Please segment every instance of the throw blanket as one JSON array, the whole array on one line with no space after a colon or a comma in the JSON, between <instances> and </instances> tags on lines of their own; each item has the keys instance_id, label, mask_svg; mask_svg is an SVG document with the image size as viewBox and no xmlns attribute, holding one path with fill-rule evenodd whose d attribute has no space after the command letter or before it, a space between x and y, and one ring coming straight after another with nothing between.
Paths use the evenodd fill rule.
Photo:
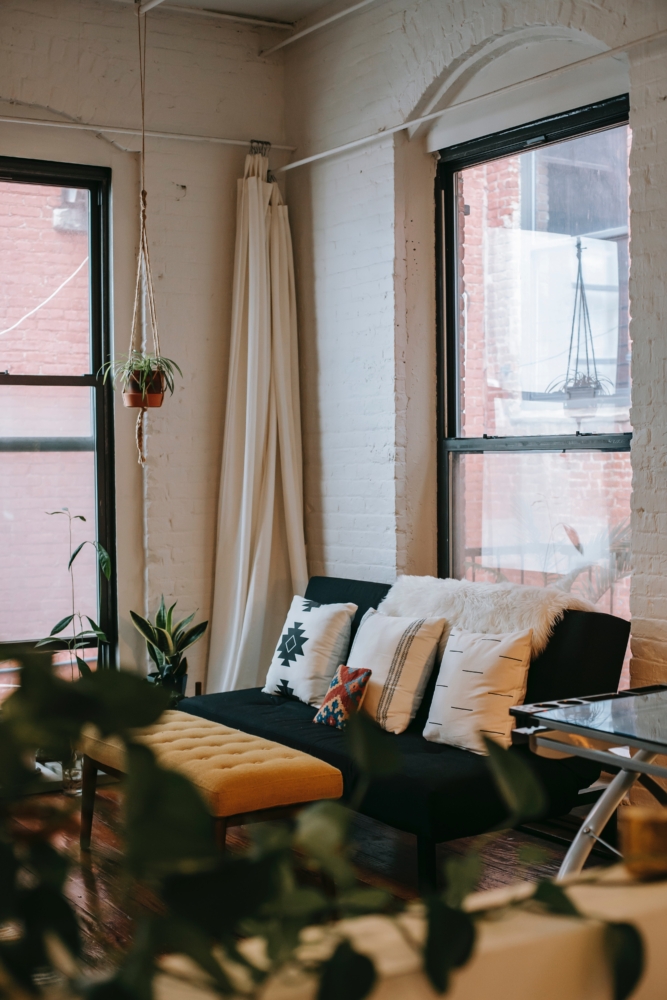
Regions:
<instances>
[{"instance_id":1,"label":"throw blanket","mask_svg":"<svg viewBox=\"0 0 667 1000\"><path fill-rule=\"evenodd\" d=\"M597 611L593 605L566 592L553 588L542 588L508 583L500 584L474 583L465 580L443 579L426 576L403 576L398 579L380 605L378 610L386 615L412 617L445 617L449 625L440 643L443 651L450 628L454 626L473 632L498 634L532 629L532 657L544 651L555 625L567 610Z\"/></svg>"}]
</instances>

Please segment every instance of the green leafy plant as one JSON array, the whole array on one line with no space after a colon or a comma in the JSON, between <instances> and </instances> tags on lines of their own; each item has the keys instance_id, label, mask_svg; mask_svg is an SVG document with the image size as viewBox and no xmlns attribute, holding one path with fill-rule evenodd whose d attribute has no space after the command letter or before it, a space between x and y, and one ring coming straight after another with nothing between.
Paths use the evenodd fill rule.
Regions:
<instances>
[{"instance_id":1,"label":"green leafy plant","mask_svg":"<svg viewBox=\"0 0 667 1000\"><path fill-rule=\"evenodd\" d=\"M127 672L101 671L68 683L55 676L48 658L37 653L24 657L20 688L5 702L0 723L0 996L21 999L52 996L54 974L63 986L58 994L88 1000L150 1000L163 957L171 953L185 955L206 974L211 987L222 997L259 1000L272 976L286 966L303 970L317 979L317 1000L365 1000L378 978L372 960L357 951L341 918L373 912L392 922L419 956L435 991L446 993L453 972L472 957L479 925L489 914L466 912L463 898L474 889L480 870L479 857L449 858L446 870L449 885L422 901L427 930L425 943L412 938L401 921L402 903L383 890L361 886L357 880L348 845L350 810L338 802L319 802L301 812L293 830L282 824L257 824L249 851L220 855L216 849L210 815L198 792L183 775L160 766L149 748L133 741L133 730L155 723L168 703L168 692ZM57 846L60 833L71 823L71 812L53 804L53 799L26 795L42 789L26 762L37 745L56 755L79 741L83 726L93 723L103 735L117 734L124 743L128 767L124 788L124 854L120 881L130 899L147 887L155 904L138 915L130 949L116 955L113 969L91 980L85 969L77 917L64 892L70 860ZM542 792L532 779L525 788L527 761L516 765L517 754L495 747L491 773L507 799L508 823L527 818L543 805ZM617 1000L628 998L641 975L643 944L636 930L626 923L605 925L605 942ZM348 741L364 788L373 776L388 774L385 735L362 713L350 719ZM581 916L561 886L541 881L525 905L574 919ZM300 883L295 867L296 847L302 864L328 877L328 890ZM302 931L318 924L322 949L304 953ZM259 938L260 950L245 947L250 937ZM187 989L188 972L178 976ZM8 646L0 655L17 656Z\"/></svg>"},{"instance_id":2,"label":"green leafy plant","mask_svg":"<svg viewBox=\"0 0 667 1000\"><path fill-rule=\"evenodd\" d=\"M124 391L137 385L137 390L145 397L150 390L154 377L157 373L161 374L167 389L173 395L176 371L182 378L182 371L176 362L157 353L150 354L140 350L132 349L128 355L120 357L114 361L107 362L100 370L104 377L104 382L110 377L114 385L119 381Z\"/></svg>"},{"instance_id":3,"label":"green leafy plant","mask_svg":"<svg viewBox=\"0 0 667 1000\"><path fill-rule=\"evenodd\" d=\"M177 601L167 609L163 594L160 603L153 622L130 610L131 618L136 628L145 639L148 652L157 669L153 681L167 687L176 687L178 682L187 674L187 660L184 656L185 651L204 636L209 621L202 622L192 628L188 628L195 616L195 612L180 621L174 622L173 614Z\"/></svg>"},{"instance_id":4,"label":"green leafy plant","mask_svg":"<svg viewBox=\"0 0 667 1000\"><path fill-rule=\"evenodd\" d=\"M76 651L93 646L99 646L109 643L106 635L94 620L76 610L74 567L74 562L85 546L90 545L95 549L99 570L108 582L111 574L111 561L108 552L98 541L86 540L73 549L72 525L74 521L87 521L83 515L74 515L65 507L58 510L46 512L51 516L64 515L68 517L69 539L69 551L68 570L70 577L71 601L71 613L56 623L49 636L39 641L36 647L48 647L49 651L69 650L73 676L75 664L82 675L91 673L90 667ZM62 633L71 625L72 635L65 637ZM89 625L84 625L84 617Z\"/></svg>"}]
</instances>

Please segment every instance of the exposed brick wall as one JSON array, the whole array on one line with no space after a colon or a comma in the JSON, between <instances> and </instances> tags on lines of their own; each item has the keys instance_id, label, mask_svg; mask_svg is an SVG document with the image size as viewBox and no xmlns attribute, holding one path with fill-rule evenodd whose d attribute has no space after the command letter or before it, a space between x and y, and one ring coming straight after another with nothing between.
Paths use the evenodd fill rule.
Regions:
<instances>
[{"instance_id":1,"label":"exposed brick wall","mask_svg":"<svg viewBox=\"0 0 667 1000\"><path fill-rule=\"evenodd\" d=\"M667 28L667 8L658 0L637 5L625 0L561 4L546 0L511 2L473 0L465 5L428 0L415 4L388 0L297 44L286 62L288 123L303 156L362 136L407 118L441 83L449 68L488 41L529 25L559 25L587 33L611 46ZM632 602L635 682L667 676L661 661L667 653L667 498L664 455L667 438L667 348L661 332L665 316L664 233L667 223L667 102L667 63L662 41L628 53L631 70L631 125L634 137L631 161L631 334L633 342L633 481L634 577ZM394 210L398 186L407 183L401 169L388 179L387 143L365 148L367 160L382 159L382 168L356 177L354 205L363 202L363 212L342 203L341 190L351 163L362 157L360 149L296 171L289 178L289 195L297 230L304 357L313 358L325 349L332 362L326 373L328 398L325 408L318 393L303 393L304 426L317 426L318 441L327 442L326 448L311 447L307 455L306 503L311 505L325 484L331 490L329 455L336 448L340 460L349 446L339 428L339 412L362 387L371 361L350 368L331 343L343 333L337 316L362 288L368 271L359 269L351 251L363 237L368 218ZM327 570L371 577L369 566L410 564L410 556L398 548L413 543L403 528L405 498L411 489L401 457L428 438L430 461L435 466L435 378L421 390L430 394L433 425L425 421L405 440L400 417L408 400L396 398L395 448L393 489L377 497L377 513L388 525L375 552L363 552L352 567L332 529L352 517L357 496L378 480L373 458L383 449L391 454L385 423L356 437L354 490L343 491L333 519L325 512L319 521L309 521L309 546ZM377 257L368 262L378 280L365 307L383 318L381 327L375 326L373 360L379 376L393 367L394 390L404 392L400 376L407 360L387 311L386 279L405 284L401 248L396 246L391 273L385 258L389 247L377 246ZM434 273L434 230L425 226L415 269ZM312 225L318 199L331 199L340 209L325 227ZM334 253L345 265L316 284L310 280L311 254L321 271ZM604 480L627 482L627 464L619 470L611 459ZM340 214L345 213L347 256L338 237ZM433 188L424 184L422 198L433 208ZM413 339L409 347L415 359L425 347ZM413 572L432 571L425 556Z\"/></svg>"},{"instance_id":2,"label":"exposed brick wall","mask_svg":"<svg viewBox=\"0 0 667 1000\"><path fill-rule=\"evenodd\" d=\"M116 471L119 524L121 663L142 666L142 644L129 619L129 608L154 611L161 592L179 602L179 610L210 617L230 318L237 179L242 173L245 147L148 140L149 233L163 353L179 362L185 375L161 410L149 415L147 427L148 462L141 484L133 441L135 415L120 408L116 420ZM46 105L87 120L135 127L140 122L135 5L97 0L9 0L0 6L0 96ZM147 124L149 128L224 137L284 140L282 56L262 60L257 54L277 37L273 31L165 11L148 13ZM0 124L3 154L109 165L113 168L114 336L116 353L127 352L133 289L133 257L137 235L137 166L135 153L124 153L91 135ZM189 657L191 682L203 678L208 648L204 639ZM47 112L3 105L2 113L48 117ZM137 138L115 136L120 146L138 150ZM271 154L274 167L285 161L286 153Z\"/></svg>"}]
</instances>

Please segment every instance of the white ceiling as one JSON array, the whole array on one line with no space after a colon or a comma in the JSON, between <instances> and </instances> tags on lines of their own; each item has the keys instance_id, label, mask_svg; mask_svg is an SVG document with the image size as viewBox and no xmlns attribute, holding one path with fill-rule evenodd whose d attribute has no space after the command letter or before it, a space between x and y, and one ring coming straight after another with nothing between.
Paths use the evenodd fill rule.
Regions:
<instances>
[{"instance_id":1,"label":"white ceiling","mask_svg":"<svg viewBox=\"0 0 667 1000\"><path fill-rule=\"evenodd\" d=\"M248 16L263 17L281 21L295 21L324 7L331 0L171 0L182 6L191 6L228 13L241 14Z\"/></svg>"}]
</instances>

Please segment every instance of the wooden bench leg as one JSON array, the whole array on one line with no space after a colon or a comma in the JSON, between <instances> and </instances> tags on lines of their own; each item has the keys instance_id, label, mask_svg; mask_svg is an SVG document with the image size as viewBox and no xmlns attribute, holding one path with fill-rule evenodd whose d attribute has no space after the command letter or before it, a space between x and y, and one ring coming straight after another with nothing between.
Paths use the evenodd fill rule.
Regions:
<instances>
[{"instance_id":1,"label":"wooden bench leg","mask_svg":"<svg viewBox=\"0 0 667 1000\"><path fill-rule=\"evenodd\" d=\"M420 895L424 896L434 892L437 888L437 873L436 842L426 836L418 835L417 840L418 868L418 886Z\"/></svg>"},{"instance_id":2,"label":"wooden bench leg","mask_svg":"<svg viewBox=\"0 0 667 1000\"><path fill-rule=\"evenodd\" d=\"M80 833L80 849L86 851L90 850L97 780L97 764L89 757L84 754L82 773L81 820Z\"/></svg>"},{"instance_id":3,"label":"wooden bench leg","mask_svg":"<svg viewBox=\"0 0 667 1000\"><path fill-rule=\"evenodd\" d=\"M227 818L224 817L220 818L216 818L214 822L215 824L215 837L216 843L220 851L224 852L226 848Z\"/></svg>"}]
</instances>

